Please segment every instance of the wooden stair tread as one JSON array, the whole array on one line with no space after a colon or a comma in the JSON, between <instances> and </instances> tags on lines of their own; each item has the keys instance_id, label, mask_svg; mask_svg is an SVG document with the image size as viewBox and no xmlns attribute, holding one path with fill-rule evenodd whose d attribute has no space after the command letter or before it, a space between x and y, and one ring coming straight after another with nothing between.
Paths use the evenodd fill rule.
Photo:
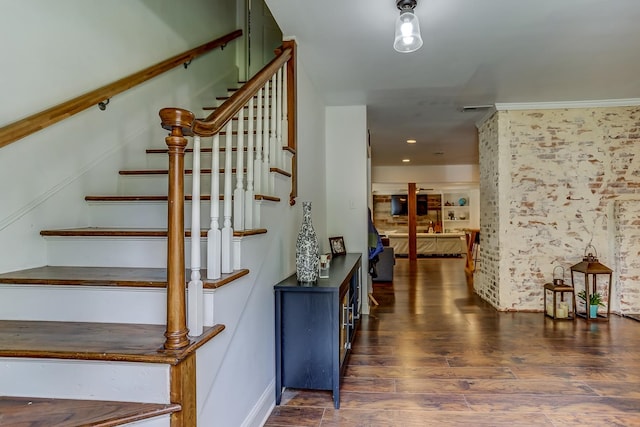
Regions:
<instances>
[{"instance_id":1,"label":"wooden stair tread","mask_svg":"<svg viewBox=\"0 0 640 427\"><path fill-rule=\"evenodd\" d=\"M89 400L40 398L0 396L0 424L7 426L43 426L70 427L89 426L110 427L142 420L179 411L181 407L177 404L167 404L124 402Z\"/></svg>"},{"instance_id":2,"label":"wooden stair tread","mask_svg":"<svg viewBox=\"0 0 640 427\"><path fill-rule=\"evenodd\" d=\"M164 350L166 325L107 323L0 320L0 357L17 357L136 362L177 364L225 329L223 325L206 326L202 335L198 337L190 337L190 344L180 350Z\"/></svg>"},{"instance_id":3,"label":"wooden stair tread","mask_svg":"<svg viewBox=\"0 0 640 427\"><path fill-rule=\"evenodd\" d=\"M168 169L139 169L137 170L120 170L119 173L121 175L168 175ZM200 171L201 174L211 174L211 169L202 168ZM185 174L190 175L194 172L190 169L185 169ZM224 173L224 168L220 168L220 173ZM232 168L232 173L236 172L236 168Z\"/></svg>"},{"instance_id":4,"label":"wooden stair tread","mask_svg":"<svg viewBox=\"0 0 640 427\"><path fill-rule=\"evenodd\" d=\"M0 284L43 285L78 286L102 286L152 288L167 288L167 271L163 268L96 267L54 266L43 266L29 269L0 274ZM207 272L203 269L201 273L204 289L216 289L232 282L248 274L249 270L243 269L222 275L220 279L206 279ZM187 270L185 276L188 284L191 271Z\"/></svg>"},{"instance_id":5,"label":"wooden stair tread","mask_svg":"<svg viewBox=\"0 0 640 427\"><path fill-rule=\"evenodd\" d=\"M81 227L79 228L41 230L40 234L43 236L58 237L151 237L162 238L167 237L167 229L147 228L130 228L108 227ZM268 233L265 228L258 229L239 231L234 230L233 235L236 237L242 237ZM203 238L207 237L207 230L201 230L200 237ZM185 230L185 237L191 237L191 230Z\"/></svg>"},{"instance_id":6,"label":"wooden stair tread","mask_svg":"<svg viewBox=\"0 0 640 427\"><path fill-rule=\"evenodd\" d=\"M168 175L168 169L131 169L129 170L120 170L118 175L127 176L155 175ZM271 167L269 171L274 172L290 177L291 177L291 173L287 172L282 169L275 167ZM199 171L203 175L207 175L211 174L211 169L204 168ZM191 169L185 169L185 175L193 175L193 170ZM218 173L224 173L224 168L220 168ZM232 173L235 174L237 170L236 168L232 168ZM246 167L244 171L246 174Z\"/></svg>"},{"instance_id":7,"label":"wooden stair tread","mask_svg":"<svg viewBox=\"0 0 640 427\"><path fill-rule=\"evenodd\" d=\"M156 148L154 149L146 149L146 154L168 154L168 148ZM210 148L205 147L200 149L200 153L211 153L213 150ZM193 148L186 148L184 153L193 153ZM220 152L226 152L226 147L220 147ZM237 152L237 147L233 147L232 150L233 152ZM248 151L248 147L244 147L243 151L246 152Z\"/></svg>"},{"instance_id":8,"label":"wooden stair tread","mask_svg":"<svg viewBox=\"0 0 640 427\"><path fill-rule=\"evenodd\" d=\"M86 196L84 201L93 202L114 202L118 201L125 202L132 202L136 201L147 202L166 202L168 198L166 195L94 195L92 196ZM279 202L281 198L273 196L261 195L254 195L254 200L263 200ZM211 195L201 195L201 200L206 201L211 201ZM185 200L192 200L192 195L185 195ZM219 200L223 201L225 196L220 195Z\"/></svg>"}]
</instances>

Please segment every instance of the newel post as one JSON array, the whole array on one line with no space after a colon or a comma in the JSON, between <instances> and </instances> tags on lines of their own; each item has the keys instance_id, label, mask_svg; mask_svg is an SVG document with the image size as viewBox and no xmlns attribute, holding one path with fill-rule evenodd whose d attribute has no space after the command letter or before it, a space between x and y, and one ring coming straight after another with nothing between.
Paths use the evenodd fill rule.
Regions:
<instances>
[{"instance_id":1,"label":"newel post","mask_svg":"<svg viewBox=\"0 0 640 427\"><path fill-rule=\"evenodd\" d=\"M176 108L164 108L159 113L163 128L170 130L170 134L165 139L168 149L169 162L168 177L168 241L167 264L167 325L164 348L171 350L181 349L189 344L188 331L186 323L185 270L185 258L184 241L185 237L184 222L184 154L187 143L185 136L191 135L191 127L195 118L192 112Z\"/></svg>"}]
</instances>

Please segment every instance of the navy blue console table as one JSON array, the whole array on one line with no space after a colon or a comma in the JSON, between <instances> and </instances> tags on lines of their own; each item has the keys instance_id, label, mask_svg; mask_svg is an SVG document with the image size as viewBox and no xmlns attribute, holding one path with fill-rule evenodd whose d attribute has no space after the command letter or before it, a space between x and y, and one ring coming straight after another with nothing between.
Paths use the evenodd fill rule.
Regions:
<instances>
[{"instance_id":1,"label":"navy blue console table","mask_svg":"<svg viewBox=\"0 0 640 427\"><path fill-rule=\"evenodd\" d=\"M275 285L276 390L276 404L280 405L283 387L307 389L332 390L335 409L339 409L340 402L339 397L340 378L346 357L349 353L360 314L360 284L361 254L348 254L331 259L329 278L319 279L313 284L298 284L295 274Z\"/></svg>"}]
</instances>

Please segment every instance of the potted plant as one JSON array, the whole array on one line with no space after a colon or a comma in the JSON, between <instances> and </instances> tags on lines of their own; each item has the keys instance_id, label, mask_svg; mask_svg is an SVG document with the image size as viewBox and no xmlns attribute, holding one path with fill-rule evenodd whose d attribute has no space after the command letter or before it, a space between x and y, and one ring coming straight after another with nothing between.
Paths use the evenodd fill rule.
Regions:
<instances>
[{"instance_id":1,"label":"potted plant","mask_svg":"<svg viewBox=\"0 0 640 427\"><path fill-rule=\"evenodd\" d=\"M589 318L597 318L597 312L598 306L605 306L603 302L603 296L599 293L595 292L589 295ZM586 292L583 290L578 293L578 297L583 300L586 305L587 299Z\"/></svg>"}]
</instances>

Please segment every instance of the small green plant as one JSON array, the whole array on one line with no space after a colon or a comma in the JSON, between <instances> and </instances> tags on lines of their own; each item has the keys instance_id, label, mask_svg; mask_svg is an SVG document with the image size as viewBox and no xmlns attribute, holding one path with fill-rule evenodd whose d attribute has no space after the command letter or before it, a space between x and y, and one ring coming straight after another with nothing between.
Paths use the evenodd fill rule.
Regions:
<instances>
[{"instance_id":1,"label":"small green plant","mask_svg":"<svg viewBox=\"0 0 640 427\"><path fill-rule=\"evenodd\" d=\"M603 298L601 294L599 293L591 293L589 297L589 305L592 305L605 306L603 302ZM586 296L586 292L584 291L580 291L577 296L586 302L587 297Z\"/></svg>"}]
</instances>

